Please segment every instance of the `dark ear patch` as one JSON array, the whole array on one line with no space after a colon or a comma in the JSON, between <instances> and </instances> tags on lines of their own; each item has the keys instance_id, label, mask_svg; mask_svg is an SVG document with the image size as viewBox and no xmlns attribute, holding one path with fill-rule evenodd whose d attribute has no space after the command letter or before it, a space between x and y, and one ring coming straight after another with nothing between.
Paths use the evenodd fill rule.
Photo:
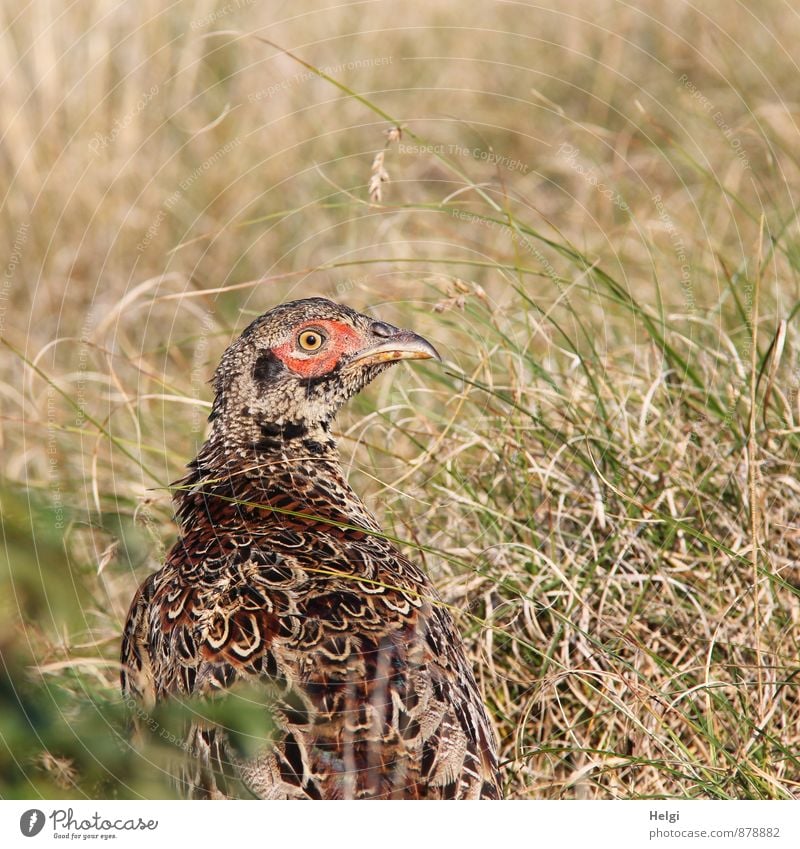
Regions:
<instances>
[{"instance_id":1,"label":"dark ear patch","mask_svg":"<svg viewBox=\"0 0 800 849\"><path fill-rule=\"evenodd\" d=\"M277 356L270 350L260 353L253 367L253 377L256 382L260 384L267 384L273 382L284 368L283 364Z\"/></svg>"}]
</instances>

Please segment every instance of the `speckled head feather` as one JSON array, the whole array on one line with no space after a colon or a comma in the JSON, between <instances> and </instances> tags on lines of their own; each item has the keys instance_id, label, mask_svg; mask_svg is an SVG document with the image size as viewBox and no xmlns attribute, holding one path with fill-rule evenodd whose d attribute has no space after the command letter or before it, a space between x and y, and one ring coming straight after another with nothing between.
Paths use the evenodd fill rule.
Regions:
<instances>
[{"instance_id":1,"label":"speckled head feather","mask_svg":"<svg viewBox=\"0 0 800 849\"><path fill-rule=\"evenodd\" d=\"M415 358L439 358L436 349L421 337L322 298L311 298L288 302L255 319L224 353L214 378L215 399L211 419L224 418L223 428L229 439L251 440L259 427L265 423L281 426L292 425L307 429L328 425L342 405L394 362Z\"/></svg>"},{"instance_id":2,"label":"speckled head feather","mask_svg":"<svg viewBox=\"0 0 800 849\"><path fill-rule=\"evenodd\" d=\"M140 586L129 611L122 646L122 691L148 705L173 698L225 694L233 700L242 685L249 686L248 705L264 703L264 743L247 753L236 747L236 736L210 722L197 722L187 731L184 791L194 797L258 796L264 798L498 798L500 791L495 738L459 636L449 614L425 574L382 535L378 522L347 482L328 424L342 404L390 364L401 359L438 356L423 338L320 298L288 302L255 320L225 352L216 374L211 433L175 492L180 534L163 567Z\"/></svg>"}]
</instances>

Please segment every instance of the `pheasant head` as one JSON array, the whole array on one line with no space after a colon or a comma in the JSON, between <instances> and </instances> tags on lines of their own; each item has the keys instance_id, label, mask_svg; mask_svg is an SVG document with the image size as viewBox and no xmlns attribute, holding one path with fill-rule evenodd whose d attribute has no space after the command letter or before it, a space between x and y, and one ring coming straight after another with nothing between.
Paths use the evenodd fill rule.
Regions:
<instances>
[{"instance_id":1,"label":"pheasant head","mask_svg":"<svg viewBox=\"0 0 800 849\"><path fill-rule=\"evenodd\" d=\"M408 330L403 330L322 298L310 298L289 302L273 309L256 319L224 353L214 378L215 399L211 416L215 429L231 448L268 450L271 444L281 444L292 434L326 431L341 406L389 366L404 359L440 358L434 347L422 337Z\"/></svg>"}]
</instances>

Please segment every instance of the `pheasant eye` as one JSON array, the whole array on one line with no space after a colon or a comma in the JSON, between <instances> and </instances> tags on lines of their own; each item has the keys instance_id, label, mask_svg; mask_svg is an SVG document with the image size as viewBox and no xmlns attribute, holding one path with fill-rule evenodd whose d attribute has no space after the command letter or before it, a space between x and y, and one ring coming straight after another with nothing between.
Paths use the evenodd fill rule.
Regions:
<instances>
[{"instance_id":1,"label":"pheasant eye","mask_svg":"<svg viewBox=\"0 0 800 849\"><path fill-rule=\"evenodd\" d=\"M320 349L326 338L324 332L314 329L307 329L298 334L298 343L301 349L312 352Z\"/></svg>"}]
</instances>

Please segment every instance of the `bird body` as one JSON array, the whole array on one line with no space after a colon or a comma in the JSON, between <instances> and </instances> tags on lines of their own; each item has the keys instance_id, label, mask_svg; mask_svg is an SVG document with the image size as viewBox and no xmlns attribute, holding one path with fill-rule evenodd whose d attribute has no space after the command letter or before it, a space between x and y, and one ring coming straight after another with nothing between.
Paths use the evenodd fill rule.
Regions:
<instances>
[{"instance_id":1,"label":"bird body","mask_svg":"<svg viewBox=\"0 0 800 849\"><path fill-rule=\"evenodd\" d=\"M225 353L216 374L211 433L175 493L180 536L161 569L146 580L133 599L122 642L122 691L150 705L177 697L235 693L240 682L261 686L271 728L268 740L255 752L240 753L225 730L199 721L189 733L193 760L187 790L195 797L224 797L247 793L263 798L499 798L496 740L453 620L424 573L392 544L344 476L329 425L341 404L398 359L438 356L426 340L323 299L305 299L279 307L256 320Z\"/></svg>"}]
</instances>

